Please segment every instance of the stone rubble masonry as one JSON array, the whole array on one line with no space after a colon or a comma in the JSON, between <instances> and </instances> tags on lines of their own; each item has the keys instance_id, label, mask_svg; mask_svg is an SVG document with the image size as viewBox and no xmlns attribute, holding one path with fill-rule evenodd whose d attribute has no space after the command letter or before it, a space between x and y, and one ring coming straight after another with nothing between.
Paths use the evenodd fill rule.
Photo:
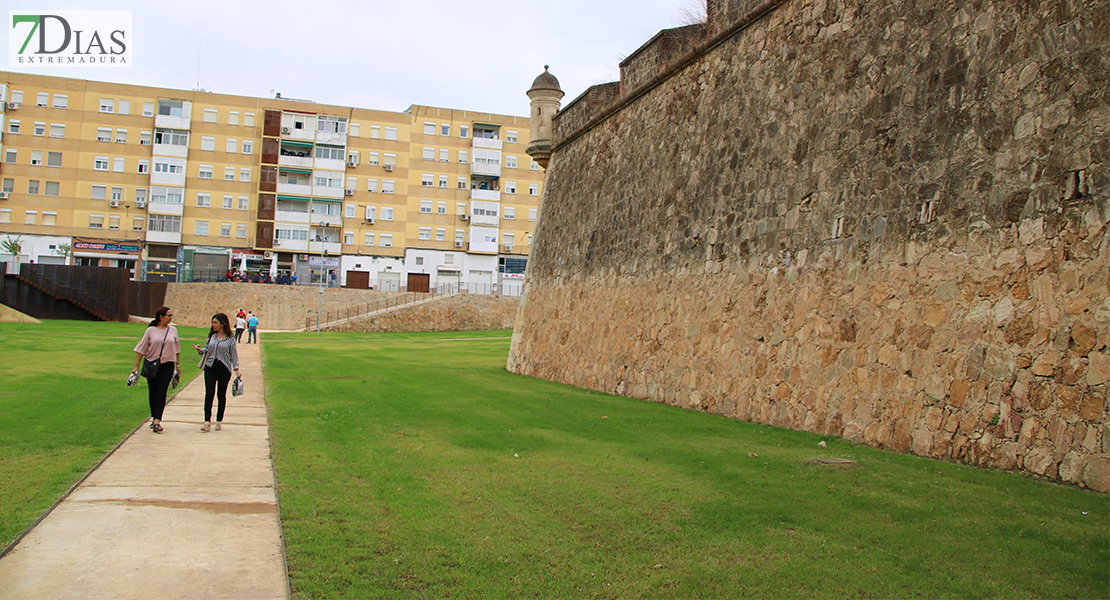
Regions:
<instances>
[{"instance_id":1,"label":"stone rubble masonry","mask_svg":"<svg viewBox=\"0 0 1110 600\"><path fill-rule=\"evenodd\" d=\"M328 331L357 332L419 332L442 331L471 331L509 329L513 327L519 304L519 297L499 297L469 294L460 294L412 307L355 320L325 328Z\"/></svg>"},{"instance_id":2,"label":"stone rubble masonry","mask_svg":"<svg viewBox=\"0 0 1110 600\"><path fill-rule=\"evenodd\" d=\"M405 296L400 292L338 288L324 288L322 298L318 287L308 286L287 286L267 284L225 283L169 283L166 295L165 304L174 309L176 324L185 326L208 327L215 312L225 312L233 321L237 310L252 311L259 317L259 328L266 330L294 330L304 328L310 312L314 317L319 301L323 313L341 311L399 296Z\"/></svg>"},{"instance_id":3,"label":"stone rubble masonry","mask_svg":"<svg viewBox=\"0 0 1110 600\"><path fill-rule=\"evenodd\" d=\"M736 418L840 437L879 448L1011 470L1110 492L1110 429L1106 415L1110 377L1110 88L1110 6L1107 0L886 2L787 0L602 119L573 118L585 128L559 136L547 173L545 198L507 367L517 373ZM714 14L731 14L728 0L714 0Z\"/></svg>"}]
</instances>

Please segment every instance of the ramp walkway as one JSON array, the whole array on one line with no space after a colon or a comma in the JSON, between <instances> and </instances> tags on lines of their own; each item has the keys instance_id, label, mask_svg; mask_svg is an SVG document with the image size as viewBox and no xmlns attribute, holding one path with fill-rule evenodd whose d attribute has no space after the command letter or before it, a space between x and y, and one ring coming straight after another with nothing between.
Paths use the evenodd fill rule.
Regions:
<instances>
[{"instance_id":1,"label":"ramp walkway","mask_svg":"<svg viewBox=\"0 0 1110 600\"><path fill-rule=\"evenodd\" d=\"M389 306L385 308L364 312L348 317L327 321L320 321L320 330L326 330L335 326L374 317L409 308L454 297L459 294L439 294L432 296L428 296L420 299ZM297 332L316 331L316 324L300 329L292 330L292 332Z\"/></svg>"},{"instance_id":2,"label":"ramp walkway","mask_svg":"<svg viewBox=\"0 0 1110 600\"><path fill-rule=\"evenodd\" d=\"M204 386L203 376L198 376L174 397L163 415L164 433L154 434L145 423L135 432L0 560L0 598L9 599L287 599L289 592L271 453L259 345L239 345L239 357L246 390L242 397L229 397L222 430L202 434ZM196 369L196 355L190 350L182 353L185 372ZM133 393L137 402L146 403L145 381Z\"/></svg>"}]
</instances>

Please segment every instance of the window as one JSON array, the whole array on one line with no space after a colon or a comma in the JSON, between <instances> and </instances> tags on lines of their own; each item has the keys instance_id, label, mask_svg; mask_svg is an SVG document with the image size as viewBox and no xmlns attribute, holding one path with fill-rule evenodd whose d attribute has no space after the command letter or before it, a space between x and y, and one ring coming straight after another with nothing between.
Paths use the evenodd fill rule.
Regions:
<instances>
[{"instance_id":1,"label":"window","mask_svg":"<svg viewBox=\"0 0 1110 600\"><path fill-rule=\"evenodd\" d=\"M397 127L385 127L385 135L384 140L397 141Z\"/></svg>"},{"instance_id":2,"label":"window","mask_svg":"<svg viewBox=\"0 0 1110 600\"><path fill-rule=\"evenodd\" d=\"M9 119L8 134L19 134L21 121L18 119Z\"/></svg>"},{"instance_id":3,"label":"window","mask_svg":"<svg viewBox=\"0 0 1110 600\"><path fill-rule=\"evenodd\" d=\"M518 132L513 130L506 130L506 142L514 144L518 142Z\"/></svg>"},{"instance_id":4,"label":"window","mask_svg":"<svg viewBox=\"0 0 1110 600\"><path fill-rule=\"evenodd\" d=\"M460 126L459 128L460 134L460 138L467 138L469 129L468 126Z\"/></svg>"},{"instance_id":5,"label":"window","mask_svg":"<svg viewBox=\"0 0 1110 600\"><path fill-rule=\"evenodd\" d=\"M249 198L246 196L238 196L238 210L249 210Z\"/></svg>"},{"instance_id":6,"label":"window","mask_svg":"<svg viewBox=\"0 0 1110 600\"><path fill-rule=\"evenodd\" d=\"M62 152L54 152L52 151L47 153L47 166L54 167L62 167Z\"/></svg>"},{"instance_id":7,"label":"window","mask_svg":"<svg viewBox=\"0 0 1110 600\"><path fill-rule=\"evenodd\" d=\"M503 243L505 246L512 247L515 243L515 234L511 233L503 233Z\"/></svg>"},{"instance_id":8,"label":"window","mask_svg":"<svg viewBox=\"0 0 1110 600\"><path fill-rule=\"evenodd\" d=\"M450 124L441 124L440 129L441 129L440 134L442 136L449 136L450 134Z\"/></svg>"},{"instance_id":9,"label":"window","mask_svg":"<svg viewBox=\"0 0 1110 600\"><path fill-rule=\"evenodd\" d=\"M432 214L432 200L420 200L420 213L427 214Z\"/></svg>"},{"instance_id":10,"label":"window","mask_svg":"<svg viewBox=\"0 0 1110 600\"><path fill-rule=\"evenodd\" d=\"M487 202L475 201L471 203L471 214L478 216L486 216L497 217L499 212L499 204L495 202Z\"/></svg>"},{"instance_id":11,"label":"window","mask_svg":"<svg viewBox=\"0 0 1110 600\"><path fill-rule=\"evenodd\" d=\"M423 147L423 160L427 161L431 161L435 160L435 149L431 147Z\"/></svg>"},{"instance_id":12,"label":"window","mask_svg":"<svg viewBox=\"0 0 1110 600\"><path fill-rule=\"evenodd\" d=\"M92 229L103 229L103 224L104 216L101 214L89 214L89 220L88 227Z\"/></svg>"},{"instance_id":13,"label":"window","mask_svg":"<svg viewBox=\"0 0 1110 600\"><path fill-rule=\"evenodd\" d=\"M367 192L378 192L378 180L375 178L368 178L367 183Z\"/></svg>"},{"instance_id":14,"label":"window","mask_svg":"<svg viewBox=\"0 0 1110 600\"><path fill-rule=\"evenodd\" d=\"M111 190L111 199L117 201L123 201L123 188L118 186L113 186Z\"/></svg>"},{"instance_id":15,"label":"window","mask_svg":"<svg viewBox=\"0 0 1110 600\"><path fill-rule=\"evenodd\" d=\"M213 108L204 108L203 111L203 123L217 123L218 114L217 109Z\"/></svg>"},{"instance_id":16,"label":"window","mask_svg":"<svg viewBox=\"0 0 1110 600\"><path fill-rule=\"evenodd\" d=\"M65 124L53 123L52 122L50 130L50 137L55 138L65 138Z\"/></svg>"},{"instance_id":17,"label":"window","mask_svg":"<svg viewBox=\"0 0 1110 600\"><path fill-rule=\"evenodd\" d=\"M385 153L383 159L383 166L390 167L396 167L396 154L390 153Z\"/></svg>"},{"instance_id":18,"label":"window","mask_svg":"<svg viewBox=\"0 0 1110 600\"><path fill-rule=\"evenodd\" d=\"M17 149L5 149L5 162L13 164L17 162Z\"/></svg>"},{"instance_id":19,"label":"window","mask_svg":"<svg viewBox=\"0 0 1110 600\"><path fill-rule=\"evenodd\" d=\"M368 152L368 160L367 164L371 166L378 166L379 162L379 152Z\"/></svg>"},{"instance_id":20,"label":"window","mask_svg":"<svg viewBox=\"0 0 1110 600\"><path fill-rule=\"evenodd\" d=\"M146 117L150 117L154 115L154 102L144 102L143 105L142 116Z\"/></svg>"},{"instance_id":21,"label":"window","mask_svg":"<svg viewBox=\"0 0 1110 600\"><path fill-rule=\"evenodd\" d=\"M539 170L539 166L537 162L533 160L532 159L530 166L530 170L534 171L538 171Z\"/></svg>"},{"instance_id":22,"label":"window","mask_svg":"<svg viewBox=\"0 0 1110 600\"><path fill-rule=\"evenodd\" d=\"M378 125L371 125L371 133L370 135L371 139L380 139L381 135L381 127Z\"/></svg>"},{"instance_id":23,"label":"window","mask_svg":"<svg viewBox=\"0 0 1110 600\"><path fill-rule=\"evenodd\" d=\"M211 198L210 194L204 193L198 193L196 200L196 206L205 208L210 207Z\"/></svg>"},{"instance_id":24,"label":"window","mask_svg":"<svg viewBox=\"0 0 1110 600\"><path fill-rule=\"evenodd\" d=\"M315 147L315 158L322 159L343 160L345 156L344 148L340 146L333 146L320 144Z\"/></svg>"},{"instance_id":25,"label":"window","mask_svg":"<svg viewBox=\"0 0 1110 600\"><path fill-rule=\"evenodd\" d=\"M235 197L230 194L224 194L223 208L230 210L235 202Z\"/></svg>"},{"instance_id":26,"label":"window","mask_svg":"<svg viewBox=\"0 0 1110 600\"><path fill-rule=\"evenodd\" d=\"M246 224L237 224L236 229L236 237L241 239L245 239L247 235L247 228Z\"/></svg>"},{"instance_id":27,"label":"window","mask_svg":"<svg viewBox=\"0 0 1110 600\"><path fill-rule=\"evenodd\" d=\"M57 213L54 211L44 211L42 225L45 226L57 226Z\"/></svg>"},{"instance_id":28,"label":"window","mask_svg":"<svg viewBox=\"0 0 1110 600\"><path fill-rule=\"evenodd\" d=\"M195 222L195 227L194 231L195 235L202 236L208 236L208 222L199 220Z\"/></svg>"},{"instance_id":29,"label":"window","mask_svg":"<svg viewBox=\"0 0 1110 600\"><path fill-rule=\"evenodd\" d=\"M394 180L382 180L382 193L389 194L393 194L395 191L395 184Z\"/></svg>"},{"instance_id":30,"label":"window","mask_svg":"<svg viewBox=\"0 0 1110 600\"><path fill-rule=\"evenodd\" d=\"M0 211L0 223L5 223L3 224L11 223L11 209L3 208Z\"/></svg>"},{"instance_id":31,"label":"window","mask_svg":"<svg viewBox=\"0 0 1110 600\"><path fill-rule=\"evenodd\" d=\"M183 204L184 194L182 188L171 188L160 186L151 187L151 202L157 203L176 204Z\"/></svg>"},{"instance_id":32,"label":"window","mask_svg":"<svg viewBox=\"0 0 1110 600\"><path fill-rule=\"evenodd\" d=\"M231 223L223 222L221 224L220 237L231 237Z\"/></svg>"},{"instance_id":33,"label":"window","mask_svg":"<svg viewBox=\"0 0 1110 600\"><path fill-rule=\"evenodd\" d=\"M40 184L39 180L28 180L28 195L39 195L39 190Z\"/></svg>"},{"instance_id":34,"label":"window","mask_svg":"<svg viewBox=\"0 0 1110 600\"><path fill-rule=\"evenodd\" d=\"M513 181L506 181L504 190L506 194L516 194L517 182Z\"/></svg>"},{"instance_id":35,"label":"window","mask_svg":"<svg viewBox=\"0 0 1110 600\"><path fill-rule=\"evenodd\" d=\"M358 151L349 151L347 157L347 161L349 166L357 166L359 163L359 155Z\"/></svg>"},{"instance_id":36,"label":"window","mask_svg":"<svg viewBox=\"0 0 1110 600\"><path fill-rule=\"evenodd\" d=\"M529 221L536 221L538 212L538 209L534 208L530 208L529 211Z\"/></svg>"},{"instance_id":37,"label":"window","mask_svg":"<svg viewBox=\"0 0 1110 600\"><path fill-rule=\"evenodd\" d=\"M182 174L184 171L184 161L176 162L169 162L170 159L166 159L156 158L154 165L154 173L161 173Z\"/></svg>"},{"instance_id":38,"label":"window","mask_svg":"<svg viewBox=\"0 0 1110 600\"><path fill-rule=\"evenodd\" d=\"M242 140L242 154L252 154L253 148L253 141L249 140Z\"/></svg>"},{"instance_id":39,"label":"window","mask_svg":"<svg viewBox=\"0 0 1110 600\"><path fill-rule=\"evenodd\" d=\"M198 168L198 178L203 179L209 179L209 180L213 178L213 166L209 165L201 164Z\"/></svg>"},{"instance_id":40,"label":"window","mask_svg":"<svg viewBox=\"0 0 1110 600\"><path fill-rule=\"evenodd\" d=\"M529 196L538 196L539 192L539 183L529 183Z\"/></svg>"},{"instance_id":41,"label":"window","mask_svg":"<svg viewBox=\"0 0 1110 600\"><path fill-rule=\"evenodd\" d=\"M446 229L441 227L436 229L436 241L442 242L445 241L446 235Z\"/></svg>"},{"instance_id":42,"label":"window","mask_svg":"<svg viewBox=\"0 0 1110 600\"><path fill-rule=\"evenodd\" d=\"M67 109L68 105L68 95L62 94L55 94L53 101L53 108L62 109Z\"/></svg>"},{"instance_id":43,"label":"window","mask_svg":"<svg viewBox=\"0 0 1110 600\"><path fill-rule=\"evenodd\" d=\"M447 211L447 201L439 201L437 204L437 214L445 215Z\"/></svg>"},{"instance_id":44,"label":"window","mask_svg":"<svg viewBox=\"0 0 1110 600\"><path fill-rule=\"evenodd\" d=\"M14 178L4 178L0 191L11 194L14 190Z\"/></svg>"},{"instance_id":45,"label":"window","mask_svg":"<svg viewBox=\"0 0 1110 600\"><path fill-rule=\"evenodd\" d=\"M438 175L438 187L444 189L448 187L448 175Z\"/></svg>"},{"instance_id":46,"label":"window","mask_svg":"<svg viewBox=\"0 0 1110 600\"><path fill-rule=\"evenodd\" d=\"M245 168L240 168L239 181L244 182L250 182L251 180L250 168L243 167Z\"/></svg>"},{"instance_id":47,"label":"window","mask_svg":"<svg viewBox=\"0 0 1110 600\"><path fill-rule=\"evenodd\" d=\"M235 181L235 167L231 166L225 166L224 181Z\"/></svg>"},{"instance_id":48,"label":"window","mask_svg":"<svg viewBox=\"0 0 1110 600\"><path fill-rule=\"evenodd\" d=\"M232 125L234 126L239 124L239 111L229 111L228 116L228 125Z\"/></svg>"},{"instance_id":49,"label":"window","mask_svg":"<svg viewBox=\"0 0 1110 600\"><path fill-rule=\"evenodd\" d=\"M149 131L140 131L140 145L152 145L152 133Z\"/></svg>"},{"instance_id":50,"label":"window","mask_svg":"<svg viewBox=\"0 0 1110 600\"><path fill-rule=\"evenodd\" d=\"M467 214L466 204L461 202L456 204L457 208L456 215L463 215Z\"/></svg>"},{"instance_id":51,"label":"window","mask_svg":"<svg viewBox=\"0 0 1110 600\"><path fill-rule=\"evenodd\" d=\"M45 122L35 122L34 126L33 135L36 136L44 136L45 134L46 126Z\"/></svg>"},{"instance_id":52,"label":"window","mask_svg":"<svg viewBox=\"0 0 1110 600\"><path fill-rule=\"evenodd\" d=\"M10 102L19 103L23 102L23 90L12 90L10 98Z\"/></svg>"},{"instance_id":53,"label":"window","mask_svg":"<svg viewBox=\"0 0 1110 600\"><path fill-rule=\"evenodd\" d=\"M181 233L181 225L182 217L173 215L150 214L148 221L148 231L156 232Z\"/></svg>"},{"instance_id":54,"label":"window","mask_svg":"<svg viewBox=\"0 0 1110 600\"><path fill-rule=\"evenodd\" d=\"M121 173L125 171L125 157L113 157L113 171L116 172L121 172Z\"/></svg>"},{"instance_id":55,"label":"window","mask_svg":"<svg viewBox=\"0 0 1110 600\"><path fill-rule=\"evenodd\" d=\"M365 218L369 220L375 218L376 210L376 206L367 206L365 210Z\"/></svg>"},{"instance_id":56,"label":"window","mask_svg":"<svg viewBox=\"0 0 1110 600\"><path fill-rule=\"evenodd\" d=\"M353 137L359 137L360 133L360 123L349 123L349 135Z\"/></svg>"},{"instance_id":57,"label":"window","mask_svg":"<svg viewBox=\"0 0 1110 600\"><path fill-rule=\"evenodd\" d=\"M255 127L255 114L248 112L244 114L243 126L248 127Z\"/></svg>"},{"instance_id":58,"label":"window","mask_svg":"<svg viewBox=\"0 0 1110 600\"><path fill-rule=\"evenodd\" d=\"M114 99L110 99L102 98L99 105L99 112L106 113L114 113Z\"/></svg>"},{"instance_id":59,"label":"window","mask_svg":"<svg viewBox=\"0 0 1110 600\"><path fill-rule=\"evenodd\" d=\"M460 150L458 154L459 154L458 161L461 164L467 164L468 160L468 152L464 150Z\"/></svg>"},{"instance_id":60,"label":"window","mask_svg":"<svg viewBox=\"0 0 1110 600\"><path fill-rule=\"evenodd\" d=\"M183 102L170 100L158 100L158 115L181 117L183 116Z\"/></svg>"},{"instance_id":61,"label":"window","mask_svg":"<svg viewBox=\"0 0 1110 600\"><path fill-rule=\"evenodd\" d=\"M515 220L515 207L507 206L503 208L503 218L507 220Z\"/></svg>"},{"instance_id":62,"label":"window","mask_svg":"<svg viewBox=\"0 0 1110 600\"><path fill-rule=\"evenodd\" d=\"M392 234L387 234L383 233L380 237L380 247L392 247Z\"/></svg>"},{"instance_id":63,"label":"window","mask_svg":"<svg viewBox=\"0 0 1110 600\"><path fill-rule=\"evenodd\" d=\"M458 177L457 184L457 189L462 190L467 190L467 181L465 177Z\"/></svg>"},{"instance_id":64,"label":"window","mask_svg":"<svg viewBox=\"0 0 1110 600\"><path fill-rule=\"evenodd\" d=\"M420 240L431 241L431 227L419 227L418 238Z\"/></svg>"},{"instance_id":65,"label":"window","mask_svg":"<svg viewBox=\"0 0 1110 600\"><path fill-rule=\"evenodd\" d=\"M344 134L347 130L347 119L344 117L340 117L324 115L317 116L317 131L329 133L337 133Z\"/></svg>"},{"instance_id":66,"label":"window","mask_svg":"<svg viewBox=\"0 0 1110 600\"><path fill-rule=\"evenodd\" d=\"M107 127L98 127L97 132L96 141L101 142L110 142L112 138L112 132L111 128Z\"/></svg>"},{"instance_id":67,"label":"window","mask_svg":"<svg viewBox=\"0 0 1110 600\"><path fill-rule=\"evenodd\" d=\"M436 133L436 124L433 122L424 122L424 132L423 130L424 135L429 135L434 136Z\"/></svg>"},{"instance_id":68,"label":"window","mask_svg":"<svg viewBox=\"0 0 1110 600\"><path fill-rule=\"evenodd\" d=\"M275 237L284 240L308 241L308 230L301 230L277 229L275 232Z\"/></svg>"},{"instance_id":69,"label":"window","mask_svg":"<svg viewBox=\"0 0 1110 600\"><path fill-rule=\"evenodd\" d=\"M108 171L109 167L109 157L105 156L98 156L94 158L94 170Z\"/></svg>"},{"instance_id":70,"label":"window","mask_svg":"<svg viewBox=\"0 0 1110 600\"><path fill-rule=\"evenodd\" d=\"M147 197L147 190L143 188L137 188L135 191L135 199L137 203L142 203L146 201Z\"/></svg>"},{"instance_id":71,"label":"window","mask_svg":"<svg viewBox=\"0 0 1110 600\"><path fill-rule=\"evenodd\" d=\"M154 144L164 144L180 146L187 146L189 132L186 130L160 129L156 129L154 133Z\"/></svg>"},{"instance_id":72,"label":"window","mask_svg":"<svg viewBox=\"0 0 1110 600\"><path fill-rule=\"evenodd\" d=\"M145 159L140 159L138 162L137 172L141 174L149 173L149 160Z\"/></svg>"},{"instance_id":73,"label":"window","mask_svg":"<svg viewBox=\"0 0 1110 600\"><path fill-rule=\"evenodd\" d=\"M127 129L116 129L115 142L118 143L126 143L127 139Z\"/></svg>"},{"instance_id":74,"label":"window","mask_svg":"<svg viewBox=\"0 0 1110 600\"><path fill-rule=\"evenodd\" d=\"M365 246L374 246L375 242L375 233L370 232L366 233L365 232L364 243Z\"/></svg>"},{"instance_id":75,"label":"window","mask_svg":"<svg viewBox=\"0 0 1110 600\"><path fill-rule=\"evenodd\" d=\"M59 196L60 190L60 182L45 181L44 194L47 196Z\"/></svg>"},{"instance_id":76,"label":"window","mask_svg":"<svg viewBox=\"0 0 1110 600\"><path fill-rule=\"evenodd\" d=\"M449 162L449 149L440 149L439 154L439 162Z\"/></svg>"},{"instance_id":77,"label":"window","mask_svg":"<svg viewBox=\"0 0 1110 600\"><path fill-rule=\"evenodd\" d=\"M49 93L45 92L38 92L37 97L36 106L41 107L47 107L49 98Z\"/></svg>"},{"instance_id":78,"label":"window","mask_svg":"<svg viewBox=\"0 0 1110 600\"><path fill-rule=\"evenodd\" d=\"M352 204L345 204L345 218L352 218L352 219L356 217L356 206Z\"/></svg>"},{"instance_id":79,"label":"window","mask_svg":"<svg viewBox=\"0 0 1110 600\"><path fill-rule=\"evenodd\" d=\"M506 162L505 166L508 168L517 168L517 157L513 155L506 155Z\"/></svg>"},{"instance_id":80,"label":"window","mask_svg":"<svg viewBox=\"0 0 1110 600\"><path fill-rule=\"evenodd\" d=\"M237 138L228 138L226 142L225 151L228 153L236 153L238 150L238 142Z\"/></svg>"},{"instance_id":81,"label":"window","mask_svg":"<svg viewBox=\"0 0 1110 600\"><path fill-rule=\"evenodd\" d=\"M354 231L344 231L344 239L343 243L347 245L354 245Z\"/></svg>"},{"instance_id":82,"label":"window","mask_svg":"<svg viewBox=\"0 0 1110 600\"><path fill-rule=\"evenodd\" d=\"M394 209L391 207L382 207L380 213L381 211L381 219L384 221L392 221L393 217Z\"/></svg>"},{"instance_id":83,"label":"window","mask_svg":"<svg viewBox=\"0 0 1110 600\"><path fill-rule=\"evenodd\" d=\"M143 231L144 225L144 218L141 216L137 216L132 218L132 231Z\"/></svg>"},{"instance_id":84,"label":"window","mask_svg":"<svg viewBox=\"0 0 1110 600\"><path fill-rule=\"evenodd\" d=\"M433 187L434 175L429 173L422 174L421 187Z\"/></svg>"},{"instance_id":85,"label":"window","mask_svg":"<svg viewBox=\"0 0 1110 600\"><path fill-rule=\"evenodd\" d=\"M130 100L120 100L118 106L118 114L123 115L129 115Z\"/></svg>"},{"instance_id":86,"label":"window","mask_svg":"<svg viewBox=\"0 0 1110 600\"><path fill-rule=\"evenodd\" d=\"M119 215L109 215L109 229L114 230L119 230L120 224L120 219Z\"/></svg>"}]
</instances>

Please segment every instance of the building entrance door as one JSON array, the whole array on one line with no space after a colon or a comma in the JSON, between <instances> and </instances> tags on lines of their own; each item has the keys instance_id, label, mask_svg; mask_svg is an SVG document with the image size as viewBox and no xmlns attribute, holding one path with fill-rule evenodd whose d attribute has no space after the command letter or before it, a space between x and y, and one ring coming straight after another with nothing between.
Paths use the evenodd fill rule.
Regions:
<instances>
[{"instance_id":1,"label":"building entrance door","mask_svg":"<svg viewBox=\"0 0 1110 600\"><path fill-rule=\"evenodd\" d=\"M430 274L424 274L410 273L408 276L408 291L413 292L428 292L429 290Z\"/></svg>"}]
</instances>

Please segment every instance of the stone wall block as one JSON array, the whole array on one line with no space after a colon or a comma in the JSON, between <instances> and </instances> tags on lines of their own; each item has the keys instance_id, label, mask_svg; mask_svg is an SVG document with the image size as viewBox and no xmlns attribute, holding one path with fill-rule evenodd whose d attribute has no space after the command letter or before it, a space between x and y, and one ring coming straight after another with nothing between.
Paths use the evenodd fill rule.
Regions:
<instances>
[{"instance_id":1,"label":"stone wall block","mask_svg":"<svg viewBox=\"0 0 1110 600\"><path fill-rule=\"evenodd\" d=\"M1079 417L1089 422L1103 422L1106 417L1106 392L1102 391L1101 393L1095 392L1088 393L1083 396L1079 409Z\"/></svg>"},{"instance_id":2,"label":"stone wall block","mask_svg":"<svg viewBox=\"0 0 1110 600\"><path fill-rule=\"evenodd\" d=\"M1101 385L1110 380L1110 355L1102 352L1093 352L1088 354L1087 385L1092 387Z\"/></svg>"},{"instance_id":3,"label":"stone wall block","mask_svg":"<svg viewBox=\"0 0 1110 600\"><path fill-rule=\"evenodd\" d=\"M1100 457L1089 460L1084 469L1083 476L1083 483L1089 488L1095 491L1103 493L1110 492L1110 460L1105 457Z\"/></svg>"}]
</instances>

